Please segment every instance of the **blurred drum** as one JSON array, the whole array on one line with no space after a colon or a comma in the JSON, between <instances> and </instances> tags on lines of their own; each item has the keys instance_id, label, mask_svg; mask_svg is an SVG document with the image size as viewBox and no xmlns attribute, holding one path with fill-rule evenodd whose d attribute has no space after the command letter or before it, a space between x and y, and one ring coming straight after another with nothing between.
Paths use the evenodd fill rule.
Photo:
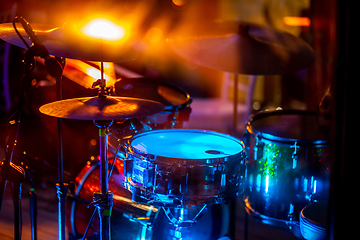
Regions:
<instances>
[{"instance_id":1,"label":"blurred drum","mask_svg":"<svg viewBox=\"0 0 360 240\"><path fill-rule=\"evenodd\" d=\"M328 156L328 139L329 129L327 124L316 113L304 111L282 111L263 112L253 117L247 124L245 136L245 142L249 156L249 160L247 166L247 184L245 198L245 202L247 206L255 216L259 216L264 222L276 225L288 224L299 219L297 219L302 208L315 200L326 200L328 196L330 167L330 160Z\"/></svg>"},{"instance_id":2,"label":"blurred drum","mask_svg":"<svg viewBox=\"0 0 360 240\"><path fill-rule=\"evenodd\" d=\"M305 207L301 212L299 217L300 219L300 231L303 237L308 240L322 240L326 239L327 234L327 218L328 206L327 202L322 201L320 202L315 202Z\"/></svg>"},{"instance_id":3,"label":"blurred drum","mask_svg":"<svg viewBox=\"0 0 360 240\"><path fill-rule=\"evenodd\" d=\"M130 139L126 144L127 162L132 162L132 167L128 174L129 186L137 201L151 204L157 206L182 208L188 205L197 205L211 203L217 203L234 196L240 193L242 189L242 182L244 175L244 167L246 156L243 142L231 136L211 131L180 129L168 129L166 130L156 130L139 134Z\"/></svg>"},{"instance_id":4,"label":"blurred drum","mask_svg":"<svg viewBox=\"0 0 360 240\"><path fill-rule=\"evenodd\" d=\"M146 240L151 239L162 240L173 239L175 228L169 221L164 212L161 208L157 208L150 205L133 202L131 199L132 194L123 187L123 164L122 160L116 159L115 168L110 179L109 187L113 194L113 209L111 219L111 229L112 239L122 239L127 240L142 239ZM99 162L95 162L91 164L89 162L81 171L75 179L75 191L72 197L68 198L66 210L66 223L69 234L69 239L73 240L81 238L84 233L95 207L87 208L92 201L93 192L100 190L99 184L100 172ZM206 211L201 219L191 227L184 229L183 239L217 239L227 234L229 223L229 211L226 205L219 204L213 206L207 211ZM87 235L87 239L99 239L99 218L96 216Z\"/></svg>"},{"instance_id":5,"label":"blurred drum","mask_svg":"<svg viewBox=\"0 0 360 240\"><path fill-rule=\"evenodd\" d=\"M139 98L147 99L159 102L165 105L165 110L159 113L137 119L130 119L123 122L114 122L112 129L112 135L109 136L109 141L110 145L109 150L114 154L118 145L117 139L121 139L138 133L152 130L161 129L182 128L183 122L188 121L191 111L190 105L192 101L190 95L181 89L173 85L149 78L134 78L132 79L122 79L115 84L115 91L117 96Z\"/></svg>"}]
</instances>

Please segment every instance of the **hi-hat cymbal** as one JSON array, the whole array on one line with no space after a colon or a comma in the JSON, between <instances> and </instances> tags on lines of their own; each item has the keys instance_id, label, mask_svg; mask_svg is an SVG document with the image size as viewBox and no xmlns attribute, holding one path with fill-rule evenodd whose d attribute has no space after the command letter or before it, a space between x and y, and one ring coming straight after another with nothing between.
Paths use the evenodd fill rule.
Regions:
<instances>
[{"instance_id":1,"label":"hi-hat cymbal","mask_svg":"<svg viewBox=\"0 0 360 240\"><path fill-rule=\"evenodd\" d=\"M121 62L133 60L138 57L138 52L132 47L125 42L121 41L112 42L110 41L104 41L100 39L92 39L88 37L83 37L79 32L75 31L73 27L66 25L63 27L56 27L44 24L31 23L32 28L39 39L49 52L50 54L58 57L62 57L81 60L111 62ZM7 42L22 48L27 48L15 31L12 23L4 23L0 25L0 38ZM29 45L32 43L24 29L20 23L16 23L17 30Z\"/></svg>"},{"instance_id":2,"label":"hi-hat cymbal","mask_svg":"<svg viewBox=\"0 0 360 240\"><path fill-rule=\"evenodd\" d=\"M213 22L201 24L176 31L168 40L171 47L177 54L189 61L199 65L222 71L242 74L257 75L268 75L289 73L298 71L307 67L314 61L314 51L305 41L288 33L253 24L230 21L224 22Z\"/></svg>"},{"instance_id":3,"label":"hi-hat cymbal","mask_svg":"<svg viewBox=\"0 0 360 240\"><path fill-rule=\"evenodd\" d=\"M47 115L59 118L75 119L80 120L123 120L131 118L134 118L151 115L163 111L166 107L161 103L149 100L125 97L98 96L94 97L77 98L58 101L46 104L40 107L40 112Z\"/></svg>"}]
</instances>

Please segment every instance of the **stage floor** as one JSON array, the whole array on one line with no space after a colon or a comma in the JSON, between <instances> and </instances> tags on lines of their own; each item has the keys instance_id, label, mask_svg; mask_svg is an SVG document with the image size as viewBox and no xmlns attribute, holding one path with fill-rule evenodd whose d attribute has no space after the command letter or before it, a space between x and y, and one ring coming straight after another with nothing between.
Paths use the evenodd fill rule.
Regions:
<instances>
[{"instance_id":1,"label":"stage floor","mask_svg":"<svg viewBox=\"0 0 360 240\"><path fill-rule=\"evenodd\" d=\"M38 240L56 240L58 235L57 230L58 226L57 221L57 205L56 186L47 186L49 187L37 189L38 203L38 214L37 219L38 227L37 232L38 236ZM264 224L250 217L249 218L248 240L253 240L292 239L297 239L290 230ZM10 185L8 184L0 215L0 240L10 240L14 239L13 230L13 205L11 195ZM31 226L29 208L29 184L25 183L23 185L22 200L22 222L23 220L22 237L23 240L31 240ZM240 240L244 239L244 218L245 214L241 199L237 198L236 219L236 240Z\"/></svg>"}]
</instances>

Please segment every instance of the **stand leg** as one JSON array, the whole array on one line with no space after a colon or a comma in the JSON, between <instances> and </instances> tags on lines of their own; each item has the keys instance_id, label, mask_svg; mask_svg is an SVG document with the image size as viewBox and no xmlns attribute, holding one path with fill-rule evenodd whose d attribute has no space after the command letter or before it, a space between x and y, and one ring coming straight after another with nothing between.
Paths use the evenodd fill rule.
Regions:
<instances>
[{"instance_id":1,"label":"stand leg","mask_svg":"<svg viewBox=\"0 0 360 240\"><path fill-rule=\"evenodd\" d=\"M22 227L21 208L21 197L22 183L11 183L12 195L13 195L14 211L14 238L15 240L19 240L21 239Z\"/></svg>"},{"instance_id":2,"label":"stand leg","mask_svg":"<svg viewBox=\"0 0 360 240\"><path fill-rule=\"evenodd\" d=\"M37 198L36 193L34 189L33 182L30 191L30 210L31 224L32 240L37 240Z\"/></svg>"},{"instance_id":3,"label":"stand leg","mask_svg":"<svg viewBox=\"0 0 360 240\"><path fill-rule=\"evenodd\" d=\"M65 240L65 189L63 175L63 150L62 127L62 119L58 117L57 121L58 143L58 181L57 185L58 201L58 239L61 240ZM60 77L56 79L57 91L57 97L60 101L62 98L62 88L61 77Z\"/></svg>"},{"instance_id":4,"label":"stand leg","mask_svg":"<svg viewBox=\"0 0 360 240\"><path fill-rule=\"evenodd\" d=\"M236 203L237 205L236 199L232 199L230 200L229 201L230 218L229 225L229 235L230 239L235 240L236 230Z\"/></svg>"}]
</instances>

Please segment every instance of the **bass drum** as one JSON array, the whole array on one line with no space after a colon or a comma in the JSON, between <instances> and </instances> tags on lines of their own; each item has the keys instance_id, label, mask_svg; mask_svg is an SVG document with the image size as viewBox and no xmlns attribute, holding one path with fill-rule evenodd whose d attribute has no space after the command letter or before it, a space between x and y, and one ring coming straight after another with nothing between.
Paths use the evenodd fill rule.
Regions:
<instances>
[{"instance_id":1,"label":"bass drum","mask_svg":"<svg viewBox=\"0 0 360 240\"><path fill-rule=\"evenodd\" d=\"M115 121L111 128L112 133L109 137L109 151L114 154L118 145L117 139L127 138L129 136L142 132L159 129L163 129L182 128L183 122L188 121L191 111L190 105L192 100L189 94L183 90L173 85L149 78L134 78L132 79L122 79L115 84L115 91L117 96L147 99L159 102L165 105L165 110L159 113L136 119L130 119L125 121L117 122Z\"/></svg>"},{"instance_id":2,"label":"bass drum","mask_svg":"<svg viewBox=\"0 0 360 240\"><path fill-rule=\"evenodd\" d=\"M286 226L299 221L298 217L301 209L314 201L327 200L329 188L330 162L328 154L328 137L329 129L326 121L315 113L306 111L281 111L264 112L254 116L247 124L245 142L248 152L249 160L247 166L247 190L245 196L245 203L249 210L265 222L274 225Z\"/></svg>"},{"instance_id":3,"label":"bass drum","mask_svg":"<svg viewBox=\"0 0 360 240\"><path fill-rule=\"evenodd\" d=\"M112 239L132 240L137 239L151 239L162 240L173 239L176 229L170 222L161 208L157 208L150 205L133 202L131 199L132 194L123 187L124 178L123 171L123 161L117 158L114 169L109 182L109 188L113 193L113 209L111 219L111 231ZM91 204L93 192L99 190L100 169L99 162L88 163L75 179L75 191L73 195L68 198L66 209L66 224L70 240L80 239L83 235L94 210L94 207L87 208ZM229 210L226 204L217 204L208 209L199 221L190 227L183 229L186 234L183 239L217 239L226 235L229 227ZM87 235L87 239L99 239L99 226L100 226L98 214L97 213Z\"/></svg>"}]
</instances>

